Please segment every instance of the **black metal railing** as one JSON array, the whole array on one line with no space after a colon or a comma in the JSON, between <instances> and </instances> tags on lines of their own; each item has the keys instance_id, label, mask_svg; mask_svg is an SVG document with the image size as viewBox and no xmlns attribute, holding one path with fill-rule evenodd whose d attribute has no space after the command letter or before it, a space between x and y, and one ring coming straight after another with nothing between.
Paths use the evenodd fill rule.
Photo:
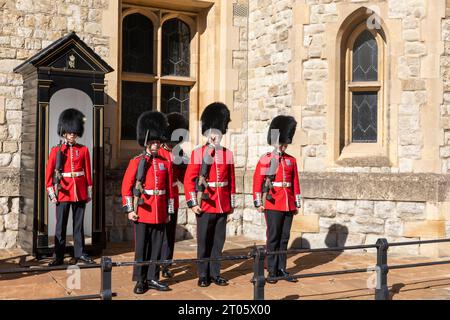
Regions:
<instances>
[{"instance_id":1,"label":"black metal railing","mask_svg":"<svg viewBox=\"0 0 450 320\"><path fill-rule=\"evenodd\" d=\"M376 277L375 300L389 300L389 294L388 280L387 276L390 270L437 265L450 264L450 260L388 266L388 251L389 247L430 244L450 242L450 239L442 239L404 242L390 243L384 238L379 238L375 244L371 245L308 249L293 249L281 251L267 251L264 246L255 246L252 251L245 255L223 256L215 259L211 258L194 259L179 259L137 262L113 262L110 257L102 256L100 264L78 265L79 269L91 269L96 268L100 269L101 275L100 293L96 294L62 297L51 300L70 300L93 299L110 300L116 295L112 290L112 271L114 267L125 267L139 265L144 265L157 264L162 266L166 265L170 265L217 261L229 261L248 260L253 259L253 276L251 281L254 287L253 294L253 300L264 300L265 292L265 285L268 280L280 280L297 279L357 273L364 273L370 271L376 271ZM265 273L265 259L270 255L310 253L356 250L363 249L377 249L376 257L377 261L375 267L302 274L266 278ZM0 275L9 274L44 272L66 270L68 266L56 266L54 267L35 267L19 268L0 270Z\"/></svg>"}]
</instances>

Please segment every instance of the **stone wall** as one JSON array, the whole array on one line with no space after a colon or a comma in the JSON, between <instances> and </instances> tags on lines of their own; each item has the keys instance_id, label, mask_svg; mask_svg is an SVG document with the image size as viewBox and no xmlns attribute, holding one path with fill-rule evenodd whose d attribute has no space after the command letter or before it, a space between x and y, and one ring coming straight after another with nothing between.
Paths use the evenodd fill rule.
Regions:
<instances>
[{"instance_id":1,"label":"stone wall","mask_svg":"<svg viewBox=\"0 0 450 320\"><path fill-rule=\"evenodd\" d=\"M444 98L443 103L441 106L441 123L443 134L440 151L440 156L442 160L442 173L450 173L450 1L446 1L447 6L446 9L446 17L442 21L442 38L445 46L443 55L441 57L441 74L444 84L443 88L444 92Z\"/></svg>"},{"instance_id":2,"label":"stone wall","mask_svg":"<svg viewBox=\"0 0 450 320\"><path fill-rule=\"evenodd\" d=\"M293 23L293 14L292 10L293 0L249 0L249 50L248 55L249 59L248 82L248 134L247 139L251 142L248 147L247 168L254 168L261 154L267 149L266 144L267 129L272 118L281 113L289 115L292 111L292 86L289 80L288 68L292 58L292 49L289 45L289 33Z\"/></svg>"},{"instance_id":3,"label":"stone wall","mask_svg":"<svg viewBox=\"0 0 450 320\"><path fill-rule=\"evenodd\" d=\"M427 0L415 1L407 1L389 0L389 19L401 19L402 23L402 30L401 39L404 44L404 53L399 57L396 77L402 81L401 103L399 107L398 116L398 142L399 172L412 172L418 169L414 170L414 161L423 157L422 149L423 145L423 133L424 129L421 120L421 115L422 109L428 107L428 99L426 89L425 80L421 72L421 68L424 60L429 52L425 39L422 35L423 31L421 26L424 18L427 14L427 10L431 10L431 4L427 5Z\"/></svg>"},{"instance_id":4,"label":"stone wall","mask_svg":"<svg viewBox=\"0 0 450 320\"><path fill-rule=\"evenodd\" d=\"M330 112L325 100L326 94L326 83L330 79L329 64L328 59L324 58L324 52L327 48L327 41L325 33L325 28L328 23L332 23L338 21L338 15L336 1L308 1L309 11L309 21L305 21L298 27L303 29L303 47L305 59L302 62L302 78L305 83L306 90L302 105L295 107L300 108L301 114L301 127L304 133L304 139L300 142L302 146L301 154L303 163L299 164L307 171L322 171L327 170L326 166L327 148L327 137L329 137L327 125L327 114Z\"/></svg>"},{"instance_id":5,"label":"stone wall","mask_svg":"<svg viewBox=\"0 0 450 320\"><path fill-rule=\"evenodd\" d=\"M25 215L21 214L19 206L20 206L18 169L10 169L0 168L0 244L0 248L14 248L16 245L19 227L23 229L24 219Z\"/></svg>"}]
</instances>

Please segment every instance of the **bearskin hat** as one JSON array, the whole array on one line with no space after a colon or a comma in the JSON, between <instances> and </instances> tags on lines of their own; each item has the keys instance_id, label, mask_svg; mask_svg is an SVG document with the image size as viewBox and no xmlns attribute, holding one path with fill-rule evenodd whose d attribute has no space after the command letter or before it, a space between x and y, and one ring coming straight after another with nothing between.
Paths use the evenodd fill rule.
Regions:
<instances>
[{"instance_id":1,"label":"bearskin hat","mask_svg":"<svg viewBox=\"0 0 450 320\"><path fill-rule=\"evenodd\" d=\"M174 142L176 141L181 142L182 140L186 141L187 139L187 132L189 129L189 124L187 119L180 113L176 112L172 112L167 115L168 125L168 136L169 140L171 140L173 132L178 129L182 129L186 130L185 134L177 139L174 137Z\"/></svg>"},{"instance_id":2,"label":"bearskin hat","mask_svg":"<svg viewBox=\"0 0 450 320\"><path fill-rule=\"evenodd\" d=\"M67 133L75 133L78 137L82 137L84 130L84 124L86 119L83 113L78 110L73 108L70 108L65 110L60 114L58 122L57 130L57 134L61 136Z\"/></svg>"},{"instance_id":3,"label":"bearskin hat","mask_svg":"<svg viewBox=\"0 0 450 320\"><path fill-rule=\"evenodd\" d=\"M215 129L219 130L222 134L226 133L228 128L228 124L231 120L230 116L230 112L226 105L220 102L215 102L208 105L203 112L201 116L202 134L204 135L207 130L211 129Z\"/></svg>"},{"instance_id":4,"label":"bearskin hat","mask_svg":"<svg viewBox=\"0 0 450 320\"><path fill-rule=\"evenodd\" d=\"M168 126L167 117L163 113L155 111L149 111L142 113L138 119L137 126L137 141L141 147L145 147L145 141L150 142L148 141L157 140L163 142L167 140L167 130Z\"/></svg>"},{"instance_id":5,"label":"bearskin hat","mask_svg":"<svg viewBox=\"0 0 450 320\"><path fill-rule=\"evenodd\" d=\"M290 116L279 115L272 120L269 129L267 139L269 145L284 144L291 144L296 130L297 123L294 117Z\"/></svg>"}]
</instances>

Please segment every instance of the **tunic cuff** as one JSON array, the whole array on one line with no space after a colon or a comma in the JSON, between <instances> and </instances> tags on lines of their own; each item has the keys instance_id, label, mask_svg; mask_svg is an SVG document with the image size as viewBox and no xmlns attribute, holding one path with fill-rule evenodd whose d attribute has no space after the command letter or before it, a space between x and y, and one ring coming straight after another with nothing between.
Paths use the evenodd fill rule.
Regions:
<instances>
[{"instance_id":1,"label":"tunic cuff","mask_svg":"<svg viewBox=\"0 0 450 320\"><path fill-rule=\"evenodd\" d=\"M187 204L189 208L191 208L197 206L198 204L196 197L196 193L194 192L189 192L189 195L191 199L187 201Z\"/></svg>"},{"instance_id":2,"label":"tunic cuff","mask_svg":"<svg viewBox=\"0 0 450 320\"><path fill-rule=\"evenodd\" d=\"M123 207L123 211L126 213L132 212L134 211L133 204L133 198L131 196L127 196L125 197L126 203Z\"/></svg>"},{"instance_id":3,"label":"tunic cuff","mask_svg":"<svg viewBox=\"0 0 450 320\"><path fill-rule=\"evenodd\" d=\"M48 195L50 199L51 200L56 199L56 195L53 187L48 187L47 189Z\"/></svg>"},{"instance_id":4,"label":"tunic cuff","mask_svg":"<svg viewBox=\"0 0 450 320\"><path fill-rule=\"evenodd\" d=\"M88 186L87 190L88 194L88 198L92 199L92 193L93 187L92 186Z\"/></svg>"},{"instance_id":5,"label":"tunic cuff","mask_svg":"<svg viewBox=\"0 0 450 320\"><path fill-rule=\"evenodd\" d=\"M231 201L231 206L232 208L236 208L236 196L235 194L231 194L230 203Z\"/></svg>"},{"instance_id":6,"label":"tunic cuff","mask_svg":"<svg viewBox=\"0 0 450 320\"><path fill-rule=\"evenodd\" d=\"M256 192L255 195L254 206L257 208L261 206L262 206L262 194L260 192Z\"/></svg>"},{"instance_id":7,"label":"tunic cuff","mask_svg":"<svg viewBox=\"0 0 450 320\"><path fill-rule=\"evenodd\" d=\"M301 208L301 201L302 197L299 193L298 195L295 195L295 200L296 206L297 208Z\"/></svg>"},{"instance_id":8,"label":"tunic cuff","mask_svg":"<svg viewBox=\"0 0 450 320\"><path fill-rule=\"evenodd\" d=\"M168 212L169 214L173 214L175 213L174 206L174 199L169 199L168 208Z\"/></svg>"}]
</instances>

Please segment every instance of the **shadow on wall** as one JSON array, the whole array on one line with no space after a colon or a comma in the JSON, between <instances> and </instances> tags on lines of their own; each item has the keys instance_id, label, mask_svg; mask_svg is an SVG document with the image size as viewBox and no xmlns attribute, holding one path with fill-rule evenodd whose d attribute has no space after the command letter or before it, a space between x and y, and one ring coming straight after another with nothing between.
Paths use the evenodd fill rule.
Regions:
<instances>
[{"instance_id":1,"label":"shadow on wall","mask_svg":"<svg viewBox=\"0 0 450 320\"><path fill-rule=\"evenodd\" d=\"M176 227L176 242L180 241L193 239L194 237L190 231L185 227L183 226L178 224Z\"/></svg>"},{"instance_id":2,"label":"shadow on wall","mask_svg":"<svg viewBox=\"0 0 450 320\"><path fill-rule=\"evenodd\" d=\"M348 229L346 226L338 224L334 224L329 227L328 232L324 240L324 245L328 248L340 247L345 246L348 236ZM300 237L298 237L291 243L290 249L311 249L311 245L308 239ZM314 246L314 248L322 248L325 246Z\"/></svg>"},{"instance_id":3,"label":"shadow on wall","mask_svg":"<svg viewBox=\"0 0 450 320\"><path fill-rule=\"evenodd\" d=\"M296 274L304 270L311 269L324 264L331 262L344 252L342 251L331 251L329 252L315 252L307 253L297 258L294 262L295 266L289 269L290 274ZM346 226L338 224L332 224L330 227L324 241L326 247L331 248L345 246L348 236L348 229ZM305 238L299 237L292 242L290 249L301 249L322 248L325 246L311 246L310 242Z\"/></svg>"}]
</instances>

